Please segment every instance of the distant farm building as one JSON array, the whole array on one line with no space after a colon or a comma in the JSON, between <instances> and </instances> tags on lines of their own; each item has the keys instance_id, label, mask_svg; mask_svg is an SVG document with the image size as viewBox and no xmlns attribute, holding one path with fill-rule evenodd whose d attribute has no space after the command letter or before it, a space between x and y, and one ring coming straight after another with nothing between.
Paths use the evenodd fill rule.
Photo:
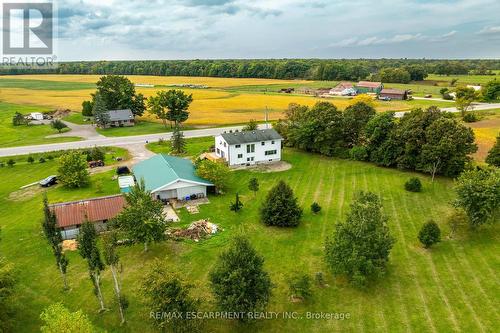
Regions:
<instances>
[{"instance_id":1,"label":"distant farm building","mask_svg":"<svg viewBox=\"0 0 500 333\"><path fill-rule=\"evenodd\" d=\"M135 125L135 121L134 116L131 110L129 109L124 109L122 110L108 110L107 112L109 116L109 121L106 126L106 128L113 127L128 127L133 126Z\"/></svg>"},{"instance_id":2,"label":"distant farm building","mask_svg":"<svg viewBox=\"0 0 500 333\"><path fill-rule=\"evenodd\" d=\"M63 239L73 239L77 237L81 225L87 221L91 222L95 227L98 232L106 230L106 223L118 215L123 209L126 203L125 198L121 195L113 195L111 196L101 197L76 201L59 203L50 205L49 207L56 217L57 225L60 228Z\"/></svg>"},{"instance_id":3,"label":"distant farm building","mask_svg":"<svg viewBox=\"0 0 500 333\"><path fill-rule=\"evenodd\" d=\"M383 88L384 87L382 83L380 82L363 81L359 81L355 86L356 90L360 93L374 93L379 94L380 92Z\"/></svg>"},{"instance_id":4,"label":"distant farm building","mask_svg":"<svg viewBox=\"0 0 500 333\"><path fill-rule=\"evenodd\" d=\"M379 94L379 98L389 98L395 100L405 100L408 98L408 94L406 90L384 88L384 89L381 90Z\"/></svg>"},{"instance_id":5,"label":"distant farm building","mask_svg":"<svg viewBox=\"0 0 500 333\"><path fill-rule=\"evenodd\" d=\"M39 112L32 112L34 113L30 113L30 116L32 120L43 120L44 118L43 114Z\"/></svg>"},{"instance_id":6,"label":"distant farm building","mask_svg":"<svg viewBox=\"0 0 500 333\"><path fill-rule=\"evenodd\" d=\"M347 82L343 81L333 88L329 90L329 94L331 95L344 96L348 96L356 93L356 89L355 91L354 86L351 82Z\"/></svg>"}]
</instances>

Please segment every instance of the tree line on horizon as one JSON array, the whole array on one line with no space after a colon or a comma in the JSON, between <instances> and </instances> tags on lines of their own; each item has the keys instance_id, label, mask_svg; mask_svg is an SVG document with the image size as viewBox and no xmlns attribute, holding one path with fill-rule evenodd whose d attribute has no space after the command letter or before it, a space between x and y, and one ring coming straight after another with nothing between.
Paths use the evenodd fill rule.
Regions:
<instances>
[{"instance_id":1,"label":"tree line on horizon","mask_svg":"<svg viewBox=\"0 0 500 333\"><path fill-rule=\"evenodd\" d=\"M484 59L450 60L424 59L229 59L225 60L170 60L138 61L90 61L60 62L56 68L32 68L10 67L0 69L0 75L14 74L88 74L103 75L110 74L133 75L178 76L195 76L237 78L297 79L324 80L348 80L355 81L369 78L373 75L393 70L387 78L397 77L396 82L406 83L410 80L415 81L423 80L430 73L445 75L461 75L465 74L486 75L494 74L491 70L500 68L500 60ZM400 69L404 73L394 73L393 69ZM375 75L373 79L378 79L381 75Z\"/></svg>"}]
</instances>

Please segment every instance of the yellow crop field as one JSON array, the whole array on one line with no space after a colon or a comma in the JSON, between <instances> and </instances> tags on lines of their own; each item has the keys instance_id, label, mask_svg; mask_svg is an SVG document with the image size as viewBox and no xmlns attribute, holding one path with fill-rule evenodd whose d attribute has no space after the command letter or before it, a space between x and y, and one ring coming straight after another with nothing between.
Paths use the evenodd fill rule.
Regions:
<instances>
[{"instance_id":1,"label":"yellow crop field","mask_svg":"<svg viewBox=\"0 0 500 333\"><path fill-rule=\"evenodd\" d=\"M469 126L473 129L478 147L478 151L473 155L476 160L484 161L487 155L488 151L492 148L496 141L496 137L500 134L500 117L495 117L491 119L486 119L478 122L469 124Z\"/></svg>"},{"instance_id":2,"label":"yellow crop field","mask_svg":"<svg viewBox=\"0 0 500 333\"><path fill-rule=\"evenodd\" d=\"M310 81L302 80L287 80L265 79L243 78L225 78L203 77L166 76L154 76L132 75L126 75L133 83L138 84L168 85L179 84L189 84L204 85L217 88L251 85L282 84L287 84L291 83L298 84L305 83L310 83ZM94 83L98 81L101 75L21 75L7 75L1 77L8 79L39 80L66 82L73 82Z\"/></svg>"},{"instance_id":3,"label":"yellow crop field","mask_svg":"<svg viewBox=\"0 0 500 333\"><path fill-rule=\"evenodd\" d=\"M310 106L323 99L304 96L251 94L233 94L224 91L216 90L182 89L188 93L192 93L194 100L190 108L190 116L188 124L195 125L212 125L245 122L252 118L260 120L264 118L264 110L268 107L270 119L278 119L290 103L296 103ZM2 88L0 92L0 100L11 103L25 105L43 106L58 109L68 109L79 112L83 101L89 99L93 89L63 91L53 90L34 90L18 88ZM404 109L409 107L402 102L386 103L376 102L375 105L380 112L392 108ZM352 101L345 99L327 99L341 109L345 109ZM156 89L144 88L136 89L147 97L155 93ZM143 117L150 120L157 120L151 115Z\"/></svg>"}]
</instances>

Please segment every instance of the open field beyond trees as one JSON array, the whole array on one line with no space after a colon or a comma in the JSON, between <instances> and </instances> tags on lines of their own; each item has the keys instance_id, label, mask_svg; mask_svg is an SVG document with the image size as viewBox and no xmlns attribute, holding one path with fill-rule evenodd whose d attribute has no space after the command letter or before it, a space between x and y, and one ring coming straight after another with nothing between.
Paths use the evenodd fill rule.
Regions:
<instances>
[{"instance_id":1,"label":"open field beyond trees","mask_svg":"<svg viewBox=\"0 0 500 333\"><path fill-rule=\"evenodd\" d=\"M295 320L263 320L246 325L224 320L207 321L205 331L222 332L272 332L281 331L310 332L454 332L493 332L499 321L500 292L498 270L500 255L498 224L481 226L477 231L463 229L451 239L445 220L454 196L452 180L438 177L432 184L427 176L419 175L423 182L423 193L407 193L402 186L408 178L417 174L377 167L371 164L328 158L286 149L283 159L292 164L291 170L275 173L261 173L250 171L231 172L230 187L225 195L210 197L211 204L200 206L200 214L190 216L184 208L178 212L183 226L202 218L209 218L224 230L211 238L196 243L191 241L165 241L152 245L149 252L144 253L142 244L119 248L123 269L123 290L130 302L126 327L120 327L116 305L112 301L111 275L108 268L103 277L104 296L110 311L100 314L84 262L76 252L70 252L68 274L71 290L67 294L61 290L60 278L49 247L43 237L40 224L42 219L42 194L40 190L28 191L22 196L16 196L20 186L39 180L57 171L57 161L33 165L22 163L0 169L3 181L0 191L2 237L0 252L19 269L19 284L16 290L15 331L39 331L39 314L47 305L60 301L73 311L80 309L89 316L95 325L110 332L127 331L154 331L148 324L149 312L138 290L146 268L155 257L167 262L169 267L194 284L193 295L203 301L200 310L215 310L208 282L208 273L232 237L239 233L247 235L255 248L265 259L265 266L275 286L267 311L298 311L304 318ZM325 237L333 232L335 223L346 215L355 191L370 190L381 195L385 213L389 216L389 229L397 240L391 253L387 275L371 284L366 290L358 290L339 279L334 279L322 260ZM266 227L259 221L258 210L268 190L281 179L290 184L304 209L304 217L299 227L288 229ZM72 191L59 186L47 190L51 203L118 193L118 187L110 171L92 176L92 186ZM312 300L304 302L291 302L286 280L293 271L302 271L313 277L316 272L323 271L328 286L324 288L314 287ZM417 239L418 229L431 217L438 223L443 231L443 241L430 250L423 250ZM349 312L351 318L343 321L306 319L306 312ZM195 154L212 143L209 139L188 140L188 154ZM230 211L228 205L238 191L245 207L239 214ZM250 177L258 177L261 187L255 199L246 186ZM309 207L316 200L323 208L319 215L311 214ZM156 151L169 149L153 143L150 148ZM102 192L97 193L97 182L102 182Z\"/></svg>"},{"instance_id":2,"label":"open field beyond trees","mask_svg":"<svg viewBox=\"0 0 500 333\"><path fill-rule=\"evenodd\" d=\"M137 87L136 91L148 97L161 89L172 89L175 85L190 84L207 86L207 89L197 89L174 87L193 95L194 100L190 107L190 117L186 124L194 126L209 126L233 123L242 123L251 119L264 120L264 112L267 108L269 112L269 119L278 119L290 103L296 103L310 106L322 99L301 94L281 94L277 92L282 88L288 87L301 88L311 88L332 87L336 85L337 81L316 81L292 80L184 77L136 76L127 76L133 83L156 85L152 88L144 87ZM76 112L81 112L81 102L90 98L90 94L94 92L93 85L100 77L96 75L18 75L18 76L0 76L0 100L11 103L44 107L54 109L69 109ZM426 107L432 105L444 107L451 106L449 102L415 100L407 101L374 102L378 111L400 111L409 110L416 107ZM429 85L409 85L407 89L413 89L416 94L423 95L432 89L432 93L437 94L440 88ZM327 98L340 109L344 109L351 103L349 99L343 98ZM154 116L146 114L143 119L148 121L159 122Z\"/></svg>"}]
</instances>

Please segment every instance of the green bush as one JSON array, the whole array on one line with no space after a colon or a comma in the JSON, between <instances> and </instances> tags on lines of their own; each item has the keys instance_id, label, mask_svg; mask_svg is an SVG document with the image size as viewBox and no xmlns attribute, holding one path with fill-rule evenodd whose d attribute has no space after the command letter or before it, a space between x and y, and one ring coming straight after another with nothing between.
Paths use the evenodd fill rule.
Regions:
<instances>
[{"instance_id":1,"label":"green bush","mask_svg":"<svg viewBox=\"0 0 500 333\"><path fill-rule=\"evenodd\" d=\"M474 113L468 112L470 113L466 113L463 117L463 121L468 123L477 122L478 120L478 118L475 113Z\"/></svg>"},{"instance_id":2,"label":"green bush","mask_svg":"<svg viewBox=\"0 0 500 333\"><path fill-rule=\"evenodd\" d=\"M280 181L277 185L272 188L268 194L260 210L261 219L267 226L292 227L298 226L302 215L302 209L299 207L297 198L295 196L291 187L287 185L284 181Z\"/></svg>"},{"instance_id":3,"label":"green bush","mask_svg":"<svg viewBox=\"0 0 500 333\"><path fill-rule=\"evenodd\" d=\"M46 161L44 157L40 157L39 162L40 163L45 163Z\"/></svg>"},{"instance_id":4,"label":"green bush","mask_svg":"<svg viewBox=\"0 0 500 333\"><path fill-rule=\"evenodd\" d=\"M362 161L366 161L368 158L368 153L366 147L360 146L355 146L349 150L349 155L352 160Z\"/></svg>"},{"instance_id":5,"label":"green bush","mask_svg":"<svg viewBox=\"0 0 500 333\"><path fill-rule=\"evenodd\" d=\"M310 298L312 296L311 283L311 279L308 274L302 273L296 273L288 280L289 288L292 297L296 298L300 298L305 300Z\"/></svg>"},{"instance_id":6,"label":"green bush","mask_svg":"<svg viewBox=\"0 0 500 333\"><path fill-rule=\"evenodd\" d=\"M13 167L16 163L13 159L9 159L7 162L7 164L9 167Z\"/></svg>"},{"instance_id":7,"label":"green bush","mask_svg":"<svg viewBox=\"0 0 500 333\"><path fill-rule=\"evenodd\" d=\"M27 159L27 162L31 164L34 163L34 158L31 156L30 155Z\"/></svg>"},{"instance_id":8,"label":"green bush","mask_svg":"<svg viewBox=\"0 0 500 333\"><path fill-rule=\"evenodd\" d=\"M313 214L316 214L320 212L321 211L321 207L317 202L313 202L311 205L311 210Z\"/></svg>"},{"instance_id":9,"label":"green bush","mask_svg":"<svg viewBox=\"0 0 500 333\"><path fill-rule=\"evenodd\" d=\"M441 232L439 226L432 219L424 224L419 232L418 237L418 238L425 248L429 248L430 247L441 240Z\"/></svg>"},{"instance_id":10,"label":"green bush","mask_svg":"<svg viewBox=\"0 0 500 333\"><path fill-rule=\"evenodd\" d=\"M414 192L421 192L422 188L422 185L420 179L416 177L411 177L405 184L405 188L407 191Z\"/></svg>"}]
</instances>

